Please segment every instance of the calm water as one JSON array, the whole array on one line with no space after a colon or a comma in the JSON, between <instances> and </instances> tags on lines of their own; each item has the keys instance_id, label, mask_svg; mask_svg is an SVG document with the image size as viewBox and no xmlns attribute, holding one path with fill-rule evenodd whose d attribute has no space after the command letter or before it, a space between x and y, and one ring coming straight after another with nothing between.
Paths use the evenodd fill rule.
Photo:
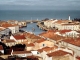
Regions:
<instances>
[{"instance_id":1,"label":"calm water","mask_svg":"<svg viewBox=\"0 0 80 60\"><path fill-rule=\"evenodd\" d=\"M21 28L26 31L26 30L30 32L32 32L37 35L41 33L41 32L45 32L43 30L39 29L36 25L36 23L30 23L32 24L28 24L28 26L24 28ZM33 27L35 30L33 32Z\"/></svg>"},{"instance_id":2,"label":"calm water","mask_svg":"<svg viewBox=\"0 0 80 60\"><path fill-rule=\"evenodd\" d=\"M30 10L0 10L0 20L29 20L33 19L31 20L39 19L40 20L46 18L51 18L64 19L68 19L69 14L73 20L74 17L75 18L80 18L80 11L78 10L72 10L74 11L66 10L37 10L39 11L33 10L28 11Z\"/></svg>"},{"instance_id":3,"label":"calm water","mask_svg":"<svg viewBox=\"0 0 80 60\"><path fill-rule=\"evenodd\" d=\"M55 19L68 19L69 14L71 17L71 19L78 18L80 18L80 11L78 10L71 10L73 11L67 10L41 10L35 11L37 10L29 10L31 11L27 10L0 10L0 20L31 20L31 19L33 20L37 19L41 20L46 18ZM35 29L34 33L37 34L41 33L43 31L41 30L37 27L35 23L31 23L33 24L28 24L27 28L23 28L28 31L32 31L32 28L36 28Z\"/></svg>"}]
</instances>

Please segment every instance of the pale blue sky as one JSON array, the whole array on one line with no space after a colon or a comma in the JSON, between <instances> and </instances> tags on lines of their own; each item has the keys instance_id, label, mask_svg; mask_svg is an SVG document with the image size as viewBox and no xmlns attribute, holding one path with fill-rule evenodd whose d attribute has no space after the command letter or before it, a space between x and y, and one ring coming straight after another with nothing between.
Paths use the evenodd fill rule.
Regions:
<instances>
[{"instance_id":1,"label":"pale blue sky","mask_svg":"<svg viewBox=\"0 0 80 60\"><path fill-rule=\"evenodd\" d=\"M80 0L0 0L0 9L21 9L25 10L26 9L35 9L33 10L40 9L50 9L48 10L53 9L58 9L63 10L63 9L67 10L65 9L72 10L70 9L76 10L80 10Z\"/></svg>"}]
</instances>

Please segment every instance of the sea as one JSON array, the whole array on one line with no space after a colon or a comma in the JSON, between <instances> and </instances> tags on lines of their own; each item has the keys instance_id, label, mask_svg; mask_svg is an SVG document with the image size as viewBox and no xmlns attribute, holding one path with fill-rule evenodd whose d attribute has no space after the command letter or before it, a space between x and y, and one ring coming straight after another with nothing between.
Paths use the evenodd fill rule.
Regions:
<instances>
[{"instance_id":1,"label":"sea","mask_svg":"<svg viewBox=\"0 0 80 60\"><path fill-rule=\"evenodd\" d=\"M62 20L68 19L68 18L70 14L71 19L78 18L80 18L80 10L0 10L0 20L5 20L3 21L12 20L16 20L20 21L25 20L42 20L46 18L53 19L64 19ZM27 27L23 28L22 29L26 31L32 32L37 35L43 32L45 31L43 31L36 26L36 23L30 23L32 24L28 24ZM32 28L36 29L34 30L36 31L32 31Z\"/></svg>"}]
</instances>

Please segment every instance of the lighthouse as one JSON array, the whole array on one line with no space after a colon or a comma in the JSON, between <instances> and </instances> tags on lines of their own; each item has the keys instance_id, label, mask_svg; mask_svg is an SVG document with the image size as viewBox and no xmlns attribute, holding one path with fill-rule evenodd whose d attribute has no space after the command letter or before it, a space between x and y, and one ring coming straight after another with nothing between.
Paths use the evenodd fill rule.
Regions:
<instances>
[{"instance_id":1,"label":"lighthouse","mask_svg":"<svg viewBox=\"0 0 80 60\"><path fill-rule=\"evenodd\" d=\"M70 21L70 17L69 15L69 19Z\"/></svg>"},{"instance_id":2,"label":"lighthouse","mask_svg":"<svg viewBox=\"0 0 80 60\"><path fill-rule=\"evenodd\" d=\"M73 22L72 21L70 18L70 14L69 16L69 20L68 18L69 22Z\"/></svg>"}]
</instances>

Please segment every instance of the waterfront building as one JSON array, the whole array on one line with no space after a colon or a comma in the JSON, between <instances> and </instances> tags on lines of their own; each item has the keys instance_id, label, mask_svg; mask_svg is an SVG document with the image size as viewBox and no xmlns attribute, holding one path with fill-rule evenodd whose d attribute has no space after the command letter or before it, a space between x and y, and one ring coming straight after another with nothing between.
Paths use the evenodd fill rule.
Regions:
<instances>
[{"instance_id":1,"label":"waterfront building","mask_svg":"<svg viewBox=\"0 0 80 60\"><path fill-rule=\"evenodd\" d=\"M26 21L23 21L11 20L6 21L11 24L16 24L20 26L18 27L23 27L27 26Z\"/></svg>"},{"instance_id":2,"label":"waterfront building","mask_svg":"<svg viewBox=\"0 0 80 60\"><path fill-rule=\"evenodd\" d=\"M80 30L80 26L79 23L69 23L71 24L67 23L66 24L62 24L57 27L59 31L60 30L65 30L63 29L72 30Z\"/></svg>"},{"instance_id":3,"label":"waterfront building","mask_svg":"<svg viewBox=\"0 0 80 60\"><path fill-rule=\"evenodd\" d=\"M10 35L11 31L9 28L0 27L0 38L4 35Z\"/></svg>"},{"instance_id":4,"label":"waterfront building","mask_svg":"<svg viewBox=\"0 0 80 60\"><path fill-rule=\"evenodd\" d=\"M52 20L44 21L44 25L48 28L56 28L58 30L65 30L63 29L72 30L80 30L80 23L78 21L74 21L70 20L70 18L69 16L69 20Z\"/></svg>"},{"instance_id":5,"label":"waterfront building","mask_svg":"<svg viewBox=\"0 0 80 60\"><path fill-rule=\"evenodd\" d=\"M78 31L70 30L59 30L56 32L54 33L57 34L61 36L67 37L71 37L75 38L76 37L80 37L78 36L80 33L76 32Z\"/></svg>"},{"instance_id":6,"label":"waterfront building","mask_svg":"<svg viewBox=\"0 0 80 60\"><path fill-rule=\"evenodd\" d=\"M5 22L3 22L0 26L0 27L9 28L10 29L12 34L19 32L19 26L16 24L12 24Z\"/></svg>"}]
</instances>

